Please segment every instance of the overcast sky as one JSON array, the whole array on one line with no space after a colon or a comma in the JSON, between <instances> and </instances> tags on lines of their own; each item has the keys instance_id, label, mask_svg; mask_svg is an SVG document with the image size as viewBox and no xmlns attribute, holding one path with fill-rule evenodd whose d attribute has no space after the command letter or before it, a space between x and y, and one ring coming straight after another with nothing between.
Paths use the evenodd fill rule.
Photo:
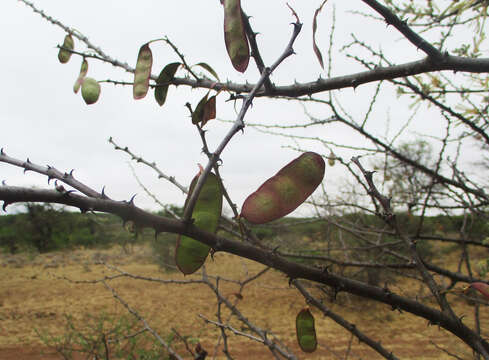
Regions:
<instances>
[{"instance_id":1,"label":"overcast sky","mask_svg":"<svg viewBox=\"0 0 489 360\"><path fill-rule=\"evenodd\" d=\"M161 109L155 102L151 91L145 99L137 101L132 100L132 88L103 83L99 102L88 107L71 89L80 69L81 59L74 55L68 64L58 63L56 45L62 44L65 33L61 29L49 23L21 2L14 0L2 0L0 4L3 50L0 59L3 80L0 89L0 146L11 156L23 159L28 157L37 164L54 166L61 171L75 170L74 175L89 186L100 190L105 184L107 195L116 200L128 199L137 192L136 205L149 209L158 208L138 185L129 168L127 155L114 149L106 140L111 136L121 145L157 164L165 172L187 186L197 171L197 163L205 164L208 160L201 153L201 141L184 105L188 101L195 105L206 91L171 87L166 104ZM108 54L134 67L140 46L149 40L168 36L185 55L189 63L207 62L217 71L221 79L255 83L259 76L253 61L244 75L234 71L227 56L223 36L223 10L218 0L158 1L59 1L33 0L36 7L85 35ZM240 207L246 196L298 154L282 146L295 144L283 138L264 135L247 127L243 134L236 135L223 154L222 176L232 198ZM319 17L318 43L326 57L333 7L336 6L336 50L351 39L352 33L378 47L381 39L383 49L391 59L403 62L422 58L422 54L401 38L396 30L379 22L348 13L348 5L371 14L370 9L360 1L338 1L330 0ZM289 39L293 18L284 1L243 0L242 7L252 17L252 27L261 34L258 39L265 63L269 65L280 55ZM312 52L312 16L321 1L290 0L304 25L295 47L297 54L289 58L272 76L272 82L281 85L291 84L295 81L311 81L325 75ZM246 122L258 122L266 124L303 122L307 120L301 104L256 99L246 118ZM157 178L154 171L133 163L140 180L165 203L183 204L185 197L175 186ZM0 179L11 185L47 187L47 178L31 173L23 174L21 169L0 163ZM373 85L365 85L354 91L350 89L342 90L340 96L354 114L366 110ZM89 60L89 76L99 80L107 79L132 81L132 75L106 64ZM158 74L163 66L178 59L168 46L159 41L151 45L154 57L153 74ZM215 121L207 125L209 145L213 150L231 125ZM333 71L336 76L363 70L357 63L335 54ZM233 120L240 105L226 102L227 95L223 94L218 99L218 118ZM316 135L328 140L348 139L352 136L346 130L326 128ZM378 126L385 126L386 117L400 118L400 124L393 123L391 131L403 124L402 115L388 105L382 110ZM335 181L343 176L339 168L327 168L325 180L326 188L335 189ZM302 147L328 154L326 150L314 143L303 143ZM318 108L309 108L315 116L326 118L331 115ZM75 39L75 50L85 51L85 45ZM418 130L422 131L427 122L420 122Z\"/></svg>"}]
</instances>

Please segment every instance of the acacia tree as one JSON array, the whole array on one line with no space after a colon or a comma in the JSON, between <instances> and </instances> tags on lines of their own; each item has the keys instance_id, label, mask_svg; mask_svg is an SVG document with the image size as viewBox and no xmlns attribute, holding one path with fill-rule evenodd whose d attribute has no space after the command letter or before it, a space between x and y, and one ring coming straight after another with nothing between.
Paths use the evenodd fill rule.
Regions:
<instances>
[{"instance_id":1,"label":"acacia tree","mask_svg":"<svg viewBox=\"0 0 489 360\"><path fill-rule=\"evenodd\" d=\"M327 77L293 84L274 84L269 77L289 56L293 62L294 47L303 26L297 13L290 8L295 21L283 52L270 65L264 62L252 23L238 0L223 0L225 16L224 36L230 60L237 71L244 72L252 59L261 77L249 83L222 82L213 68L203 62L198 64L208 75L197 73L168 38L149 41L139 49L137 65L133 67L108 55L79 32L50 17L26 1L22 1L48 21L62 28L67 34L58 54L61 63L77 55L84 60L75 88L80 88L86 104L96 103L100 95L100 83L87 76L88 61L106 62L135 75L132 82L134 99L143 98L151 87L157 103L164 104L169 86L179 85L208 90L198 104L188 107L209 161L188 189L149 162L137 156L111 139L115 148L126 152L135 160L151 167L162 177L189 194L182 217L157 216L137 207L134 201L117 201L79 181L71 173L12 158L2 148L0 161L42 174L55 181L55 189L32 189L5 185L0 188L0 199L4 201L4 211L11 203L26 202L56 203L78 208L82 211L109 212L134 223L137 228L152 228L157 233L166 232L180 234L180 249L186 249L178 266L186 273L196 271L210 250L227 252L256 261L284 273L309 303L387 359L395 359L395 355L327 307L320 296L311 294L303 284L308 281L329 294L347 293L370 299L422 318L444 329L468 345L477 356L489 359L489 347L479 321L479 299L474 304L476 327L470 328L451 305L451 296L465 296L454 288L457 283L470 285L489 297L486 281L476 276L471 252L489 247L470 227L479 219L485 219L488 200L484 182L469 174L471 168L463 165L474 144L485 150L489 143L487 101L489 62L484 31L488 2L481 0L454 1L449 4L441 1L380 2L373 0L358 1L357 15L374 18L387 24L386 32L394 29L413 47L419 49L419 59L411 62L397 62L357 37L342 47L343 53L365 67L365 71L334 76L334 29L332 25L327 61ZM320 160L303 172L297 166L302 160L294 161L251 196L250 205L238 209L223 184L219 168L221 155L233 143L231 139L247 126L293 140L294 148L304 152L310 140L326 146L324 156L330 165L341 164L355 182L353 190L334 197L324 189L323 199L312 201L318 215L338 231L350 233L356 240L355 246L335 236L334 243L340 244L343 255L332 255L330 248L316 256L287 252L259 243L252 224L280 218L297 206L313 191L319 176L308 182L307 176L322 166ZM278 101L299 101L305 105L306 121L294 124L246 124L247 111L256 98L269 98ZM387 285L377 286L378 281L360 281L352 276L350 269L389 271L416 279L430 292L434 304L397 293ZM207 122L216 117L216 98L225 93L242 106L227 133L216 147L208 145L206 137ZM444 130L428 139L439 153L427 162L423 148L409 149L402 140L415 118L426 114ZM381 96L396 89L401 105L407 96L411 102L402 125L391 135L384 130L394 122L385 116L386 122L380 126L372 118ZM203 273L202 281L215 292L220 304L229 308L276 357L295 358L293 354L277 341L268 339L266 332L249 322ZM461 258L456 271L441 267L425 258L420 245L434 241L449 242L461 247ZM339 89L360 87L369 83L376 84L368 108L363 114L349 112ZM167 65L158 76L152 73L152 46L155 41L164 41L177 53L181 61ZM457 236L435 233L426 225L427 216L434 213L463 218ZM317 341L310 313L306 310L298 314L298 338L303 351L314 351ZM346 127L363 145L326 140L310 129L329 129L337 125ZM318 16L326 2L314 14L312 47L321 67L325 62L316 38ZM381 184L390 182L392 174L412 174L405 183L413 186L394 186L392 195ZM113 293L161 342L175 358L180 358L118 294L104 282ZM396 205L408 207L410 215L416 215L415 226L408 226L396 212ZM233 219L220 216L220 198L224 198L233 210ZM295 262L297 258L317 261L322 266L310 266ZM228 331L238 331L220 322L224 340ZM472 30L470 41L455 34ZM87 51L76 51L74 42L85 44ZM382 178L368 168L373 164L383 173ZM229 236L216 235L219 216L219 225ZM367 221L369 213L379 217L377 222ZM317 111L329 114L324 119L312 114ZM299 193L286 200L289 188ZM270 204L272 214L260 212ZM374 249L377 257L364 256ZM186 75L176 77L177 69ZM196 356L206 357L198 350ZM256 200L258 195L269 198Z\"/></svg>"}]
</instances>

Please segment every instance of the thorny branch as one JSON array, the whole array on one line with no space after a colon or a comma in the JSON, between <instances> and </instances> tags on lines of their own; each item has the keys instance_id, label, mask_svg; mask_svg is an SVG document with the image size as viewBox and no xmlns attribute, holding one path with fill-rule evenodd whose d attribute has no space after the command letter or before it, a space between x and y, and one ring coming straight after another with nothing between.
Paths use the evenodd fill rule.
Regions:
<instances>
[{"instance_id":1,"label":"thorny branch","mask_svg":"<svg viewBox=\"0 0 489 360\"><path fill-rule=\"evenodd\" d=\"M420 303L377 287L368 285L354 280L318 269L288 261L275 254L242 242L238 242L214 235L183 222L154 215L136 207L133 203L84 197L80 195L52 190L40 190L9 186L0 186L0 199L4 200L4 207L9 204L17 202L40 202L64 204L70 206L115 214L126 220L132 220L140 226L153 228L157 232L170 232L192 237L210 246L216 250L232 253L258 262L283 272L292 279L299 278L305 279L331 286L339 291L344 291L381 302L422 317L448 330L472 347L482 353L489 349L489 345L485 340L481 339L470 329L464 325L461 321Z\"/></svg>"},{"instance_id":2,"label":"thorny branch","mask_svg":"<svg viewBox=\"0 0 489 360\"><path fill-rule=\"evenodd\" d=\"M182 360L184 359L178 355L165 340L161 338L161 337L156 331L151 328L147 322L137 311L130 307L128 303L118 295L118 293L109 285L105 282L102 284L109 290L110 290L114 298L120 302L127 310L129 312L133 315L140 321L144 324L144 328L154 336L159 342L163 347L165 347L169 354L175 358L175 359Z\"/></svg>"},{"instance_id":3,"label":"thorny branch","mask_svg":"<svg viewBox=\"0 0 489 360\"><path fill-rule=\"evenodd\" d=\"M394 142L397 136L388 141L367 130L367 123L383 79L408 88L410 93L433 104L447 120L447 131L454 127L452 119L457 119L471 130L471 134L461 135L455 142L475 134L489 144L487 109L470 102L477 117L468 116L443 102L443 95L458 93L463 101L469 93L483 93L484 89L476 90L453 86L444 72L437 74L455 89L428 89L417 75L446 70L463 72L468 80L476 73L489 73L489 58L450 55L438 49L413 30L414 26L424 25L405 21L388 8L374 0L361 0L367 5L379 13L388 25L392 25L410 42L428 56L424 59L396 65L388 61L381 52L370 51L379 61L350 56L367 67L367 71L308 82L277 86L271 83L269 75L278 64L293 53L292 46L300 30L299 24L294 24L294 32L286 51L272 67L266 68L248 18L243 12L245 28L255 62L262 76L256 84L224 82L216 82L197 76L186 63L184 58L173 43L167 41L184 62L186 70L194 77L174 78L170 84L229 91L236 98L244 98L240 113L229 132L214 153L208 152L209 160L205 175L214 169L217 173L220 154L234 135L244 127L244 118L253 98L264 97L282 98L321 103L330 106L334 113L330 119L287 127L294 128L328 124L332 122L343 123L372 142L371 148L357 146L341 147L359 152L384 153L386 158L394 158L429 176L430 184L424 190L426 200L407 204L411 207L421 206L423 212L415 235L407 234L397 221L393 207L397 203L380 192L372 179L373 172L366 171L355 156L352 161L361 171L365 181L355 174L348 163L337 158L352 174L373 199L377 212L382 208L382 216L393 230L367 229L369 236L358 226L350 226L349 230L367 251L374 249L381 255L386 254L397 259L400 263L388 263L382 260L365 262L355 258L344 261L329 254L335 248L328 248L327 254L316 255L298 254L268 250L262 246L254 246L204 232L189 223L193 206L186 213L184 221L161 218L137 208L132 200L124 202L114 201L76 180L71 173L63 173L50 166L45 167L11 158L0 150L0 161L46 175L49 181L55 178L85 195L78 195L56 183L56 190L37 190L6 186L0 186L0 197L4 202L4 209L11 203L33 201L63 204L76 207L83 211L102 211L118 215L125 220L133 220L141 226L153 228L156 232L167 231L191 236L211 246L215 251L225 251L254 260L285 273L308 301L329 316L335 315L300 288L300 279L306 279L330 286L335 293L343 291L379 301L389 305L394 309L410 312L446 329L457 336L487 359L489 344L481 336L478 322L475 332L465 326L452 310L446 299L446 290L437 285L429 271L445 276L451 280L450 288L458 281L466 282L485 281L474 277L468 252L468 245L489 246L481 241L471 239L466 229L466 218L460 232L460 239L453 239L442 236L421 234L426 209L435 208L445 212L461 209L469 213L484 216L489 198L484 189L457 168L455 160L451 161L452 176L441 175L442 152L435 170L395 149ZM439 303L441 312L416 301L395 294L386 286L382 288L362 283L334 272L329 268L319 269L287 261L285 257L297 257L334 263L340 267L403 269L417 268ZM331 95L329 101L311 98L312 94L345 88L354 88L371 82L379 82L378 87L363 121L355 122L350 116L342 117L335 109ZM421 259L415 247L419 240L449 241L463 248L458 272L454 273ZM90 52L71 51L76 55L93 58L108 63L132 73L134 68L109 56L82 34L68 27L39 10L31 2L20 0L48 21L74 36L86 45ZM430 28L453 16L452 24L442 24L449 29L438 44L440 49L444 47L449 34L456 24L462 24L456 10L436 15L433 11L428 17L432 24L423 24ZM342 326L388 359L396 358L377 343L363 335L354 325L344 322ZM113 143L115 148L126 152L135 160L153 168L160 175L186 192L186 188L161 172L154 163L150 163ZM379 240L385 237L397 237L409 248L411 256L406 256L395 248L399 241L385 244ZM198 280L211 286L220 301L232 310L233 306L223 298L218 288L207 280ZM303 137L302 140L318 140L328 149L342 146L317 137ZM97 280L108 286L105 281L124 276L134 276L122 273ZM441 196L452 200L457 205L446 205L439 202ZM472 7L484 5L487 12L487 1L470 1ZM132 313L141 320L139 316L111 290L114 296ZM258 329L259 338L274 352L275 344L266 342ZM214 322L222 329L234 330L223 322ZM351 204L351 208L372 211L359 204ZM468 275L462 274L460 267L465 263ZM232 230L226 230L238 238L243 237ZM450 140L448 135L443 140L444 147ZM323 209L335 208L330 204L324 204ZM142 280L155 281L149 278L135 277ZM349 254L352 248L342 247ZM379 241L371 240L375 233ZM476 307L476 321L480 317ZM397 8L388 0L389 7ZM488 86L480 82L477 87ZM399 6L399 14L405 13ZM289 356L284 349L283 357ZM203 184L205 176L198 181ZM444 189L437 189L440 183ZM193 194L194 201L199 194ZM281 124L276 127L288 128ZM333 43L331 34L330 49Z\"/></svg>"},{"instance_id":4,"label":"thorny branch","mask_svg":"<svg viewBox=\"0 0 489 360\"><path fill-rule=\"evenodd\" d=\"M347 88L354 88L367 83L437 71L448 70L473 73L484 73L489 72L489 58L483 58L475 59L449 55L443 55L443 61L434 61L430 56L425 59L407 63L385 67L379 67L374 70L324 79L319 79L315 81L283 86L272 86L273 92L268 92L266 88L261 88L261 84L240 84L229 82L223 83L205 79L176 78L171 81L172 85L185 85L194 88L203 88L228 91L235 93L249 93L256 88L256 97L269 96L277 96L296 97L314 94L331 90ZM109 63L133 74L135 69L127 64L109 56L99 47L90 42L87 37L63 24L59 21L47 15L43 11L38 9L31 3L25 0L20 0L48 21L62 28L66 33L70 33L84 43L98 55L97 59ZM151 75L151 79L156 80L158 75Z\"/></svg>"},{"instance_id":5,"label":"thorny branch","mask_svg":"<svg viewBox=\"0 0 489 360\"><path fill-rule=\"evenodd\" d=\"M252 90L246 95L239 113L233 125L212 155L198 180L186 206L183 217L186 222L190 221L193 210L200 192L205 182L208 175L217 162L220 160L220 155L234 135L245 128L244 118L257 92L262 86L264 82L271 74L285 59L293 54L293 45L302 28L302 24L297 22L293 24L293 32L285 50L280 56L269 68L265 68L259 80Z\"/></svg>"}]
</instances>

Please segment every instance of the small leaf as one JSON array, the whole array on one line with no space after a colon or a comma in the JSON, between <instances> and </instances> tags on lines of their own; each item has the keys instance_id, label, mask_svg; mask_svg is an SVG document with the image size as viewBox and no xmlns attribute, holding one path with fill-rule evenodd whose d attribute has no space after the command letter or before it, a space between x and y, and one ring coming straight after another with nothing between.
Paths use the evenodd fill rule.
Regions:
<instances>
[{"instance_id":1,"label":"small leaf","mask_svg":"<svg viewBox=\"0 0 489 360\"><path fill-rule=\"evenodd\" d=\"M296 318L296 332L298 343L302 351L309 353L311 353L315 351L317 347L317 342L314 317L307 307L299 312Z\"/></svg>"},{"instance_id":2,"label":"small leaf","mask_svg":"<svg viewBox=\"0 0 489 360\"><path fill-rule=\"evenodd\" d=\"M317 17L322 9L327 0L324 0L320 7L316 9L313 20L313 49L315 53L322 68L324 69L324 65L322 55L316 43L317 20Z\"/></svg>"},{"instance_id":3,"label":"small leaf","mask_svg":"<svg viewBox=\"0 0 489 360\"><path fill-rule=\"evenodd\" d=\"M203 68L207 71L212 75L213 75L216 80L220 81L220 80L217 74L211 66L206 63L202 62L194 65L195 66L199 66Z\"/></svg>"},{"instance_id":4,"label":"small leaf","mask_svg":"<svg viewBox=\"0 0 489 360\"><path fill-rule=\"evenodd\" d=\"M241 9L240 0L223 0L224 10L224 31L226 47L229 56L233 66L238 72L244 72L248 66L250 55L248 42L242 17L242 13Z\"/></svg>"},{"instance_id":5,"label":"small leaf","mask_svg":"<svg viewBox=\"0 0 489 360\"><path fill-rule=\"evenodd\" d=\"M165 66L160 73L155 83L160 86L155 87L154 95L157 102L161 107L165 103L169 86L170 85L165 83L167 83L173 79L176 72L181 63L175 62L176 63L171 63ZM159 85L161 84L165 84L167 85Z\"/></svg>"},{"instance_id":6,"label":"small leaf","mask_svg":"<svg viewBox=\"0 0 489 360\"><path fill-rule=\"evenodd\" d=\"M78 77L73 87L73 90L75 94L78 92L88 71L88 63L85 58L84 60L83 58L83 63L82 61L80 72Z\"/></svg>"},{"instance_id":7,"label":"small leaf","mask_svg":"<svg viewBox=\"0 0 489 360\"><path fill-rule=\"evenodd\" d=\"M203 120L205 108L208 98L209 93L207 93L199 102L192 114L192 123L195 124L202 122Z\"/></svg>"},{"instance_id":8,"label":"small leaf","mask_svg":"<svg viewBox=\"0 0 489 360\"><path fill-rule=\"evenodd\" d=\"M134 76L133 89L133 95L134 99L141 99L145 97L148 91L149 87L149 79L151 74L151 70L153 61L152 51L149 47L149 43L145 43L140 49L138 55Z\"/></svg>"},{"instance_id":9,"label":"small leaf","mask_svg":"<svg viewBox=\"0 0 489 360\"><path fill-rule=\"evenodd\" d=\"M93 104L94 103L98 100L101 90L100 84L94 79L92 78L86 77L83 82L81 89L82 96L87 105Z\"/></svg>"},{"instance_id":10,"label":"small leaf","mask_svg":"<svg viewBox=\"0 0 489 360\"><path fill-rule=\"evenodd\" d=\"M203 113L202 124L202 128L209 120L217 118L216 117L216 94L208 99L204 107Z\"/></svg>"},{"instance_id":11,"label":"small leaf","mask_svg":"<svg viewBox=\"0 0 489 360\"><path fill-rule=\"evenodd\" d=\"M73 50L74 48L74 41L71 35L71 34L65 36L63 44L59 51L58 55L58 59L60 63L66 63L70 60L72 53L68 50Z\"/></svg>"}]
</instances>

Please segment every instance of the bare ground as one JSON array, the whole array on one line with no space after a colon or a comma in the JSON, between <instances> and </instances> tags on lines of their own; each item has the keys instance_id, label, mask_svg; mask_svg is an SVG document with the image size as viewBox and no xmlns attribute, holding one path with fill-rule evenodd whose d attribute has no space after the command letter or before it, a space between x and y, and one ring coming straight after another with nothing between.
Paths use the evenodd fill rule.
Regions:
<instances>
[{"instance_id":1,"label":"bare ground","mask_svg":"<svg viewBox=\"0 0 489 360\"><path fill-rule=\"evenodd\" d=\"M196 275L186 278L176 273L165 273L147 259L149 248L140 247L127 256L118 248L104 251L81 250L40 255L31 260L25 256L1 256L0 261L0 359L61 359L54 350L44 345L38 334L62 335L65 330L66 315L71 314L77 323L83 324L88 314L94 316L98 314L127 315L126 311L102 284L80 284L65 280L93 280L117 273L96 262L103 260L133 274L170 279L200 278ZM376 359L381 357L333 322L313 309L320 346L314 354L303 354L297 347L295 335L295 316L306 304L283 275L275 271L270 271L265 275L246 287L241 300L234 295L238 290L238 285L221 282L221 292L235 303L246 317L262 328L270 330L302 359L343 359L348 352L351 359ZM200 284L182 285L157 283L125 278L110 281L110 285L162 335L168 335L174 327L181 333L197 338L212 356L220 333L213 325L206 323L197 316L201 314L210 319L216 320L216 298L209 288ZM373 338L381 341L383 345L401 359L454 359L436 347L442 348L464 358L472 356L470 350L453 336L408 314L402 314L385 306L343 294L337 302L326 304ZM216 254L214 261L208 260L207 273L241 280L263 269L262 265L227 254ZM230 350L235 359L267 359L272 357L267 348L256 342L230 334ZM404 283L391 285L394 291L414 296L418 289L417 284ZM458 313L466 315L463 322L472 326L472 313L461 301L452 298ZM190 358L182 343L175 343L176 350ZM483 329L489 317L485 308L481 308ZM218 359L225 359L221 348L217 348ZM241 330L241 323L232 320L232 325Z\"/></svg>"}]
</instances>

